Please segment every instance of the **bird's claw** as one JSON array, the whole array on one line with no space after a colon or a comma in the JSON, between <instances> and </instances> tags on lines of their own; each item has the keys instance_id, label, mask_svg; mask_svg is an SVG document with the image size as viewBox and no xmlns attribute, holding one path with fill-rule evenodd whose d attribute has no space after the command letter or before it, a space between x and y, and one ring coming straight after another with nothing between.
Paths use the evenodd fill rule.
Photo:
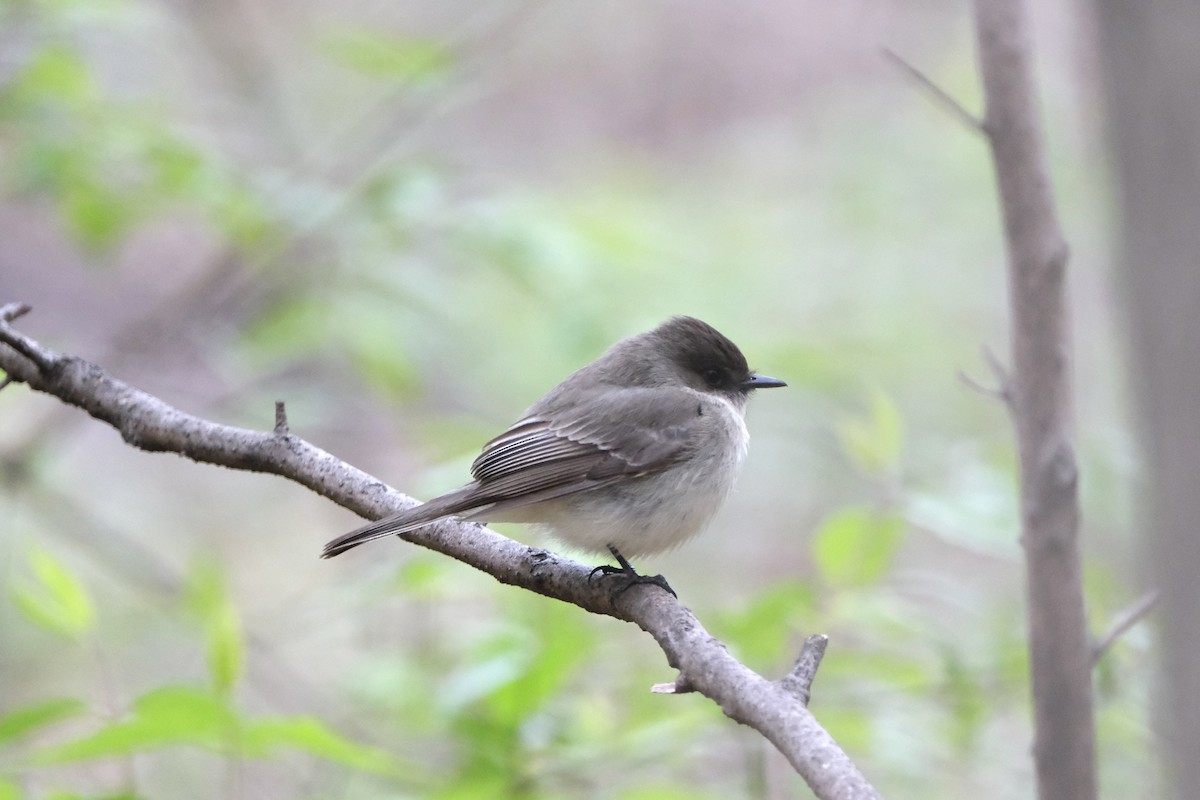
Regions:
<instances>
[{"instance_id":1,"label":"bird's claw","mask_svg":"<svg viewBox=\"0 0 1200 800\"><path fill-rule=\"evenodd\" d=\"M662 574L650 576L638 574L629 562L619 552L616 548L610 545L609 549L620 566L604 565L598 566L591 571L588 578L590 583L598 574L615 577L620 585L614 585L613 598L622 594L634 585L647 584L657 586L675 597L679 597Z\"/></svg>"}]
</instances>

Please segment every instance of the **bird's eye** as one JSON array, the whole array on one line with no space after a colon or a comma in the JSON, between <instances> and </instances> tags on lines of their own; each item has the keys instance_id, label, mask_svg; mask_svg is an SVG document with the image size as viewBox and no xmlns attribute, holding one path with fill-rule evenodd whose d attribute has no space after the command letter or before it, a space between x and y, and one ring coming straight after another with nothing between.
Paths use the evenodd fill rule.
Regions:
<instances>
[{"instance_id":1,"label":"bird's eye","mask_svg":"<svg viewBox=\"0 0 1200 800\"><path fill-rule=\"evenodd\" d=\"M703 377L708 386L712 388L719 388L725 384L725 377L722 371L718 369L713 368L707 370L703 373Z\"/></svg>"}]
</instances>

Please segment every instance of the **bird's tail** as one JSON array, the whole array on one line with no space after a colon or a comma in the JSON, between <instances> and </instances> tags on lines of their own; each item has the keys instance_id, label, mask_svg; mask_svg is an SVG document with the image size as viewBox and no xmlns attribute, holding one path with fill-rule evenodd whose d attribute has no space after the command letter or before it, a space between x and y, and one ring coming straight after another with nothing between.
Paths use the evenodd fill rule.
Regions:
<instances>
[{"instance_id":1,"label":"bird's tail","mask_svg":"<svg viewBox=\"0 0 1200 800\"><path fill-rule=\"evenodd\" d=\"M459 490L437 498L427 503L412 507L367 524L340 536L325 545L321 557L328 559L372 540L406 532L432 523L444 517L470 513L478 509L469 500L475 487L470 485Z\"/></svg>"}]
</instances>

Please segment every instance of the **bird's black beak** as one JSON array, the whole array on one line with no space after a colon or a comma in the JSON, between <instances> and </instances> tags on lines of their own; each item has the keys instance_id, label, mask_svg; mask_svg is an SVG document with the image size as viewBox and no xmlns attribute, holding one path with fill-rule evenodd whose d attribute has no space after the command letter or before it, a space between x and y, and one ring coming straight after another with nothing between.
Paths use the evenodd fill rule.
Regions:
<instances>
[{"instance_id":1,"label":"bird's black beak","mask_svg":"<svg viewBox=\"0 0 1200 800\"><path fill-rule=\"evenodd\" d=\"M787 386L785 381L762 375L752 374L750 378L741 384L741 388L748 391L758 389L783 387Z\"/></svg>"}]
</instances>

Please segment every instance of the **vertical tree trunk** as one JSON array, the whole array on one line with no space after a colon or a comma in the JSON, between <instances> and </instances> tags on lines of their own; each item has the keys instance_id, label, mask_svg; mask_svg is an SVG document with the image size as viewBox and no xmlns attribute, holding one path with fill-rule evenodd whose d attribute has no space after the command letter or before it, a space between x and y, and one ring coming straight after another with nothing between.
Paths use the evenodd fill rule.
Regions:
<instances>
[{"instance_id":1,"label":"vertical tree trunk","mask_svg":"<svg viewBox=\"0 0 1200 800\"><path fill-rule=\"evenodd\" d=\"M1110 133L1116 159L1119 196L1120 268L1128 300L1135 397L1139 406L1147 479L1144 492L1148 560L1161 593L1162 704L1159 712L1174 798L1194 798L1200 790L1200 322L1200 22L1200 4L1192 0L1103 0L1097 5Z\"/></svg>"},{"instance_id":2,"label":"vertical tree trunk","mask_svg":"<svg viewBox=\"0 0 1200 800\"><path fill-rule=\"evenodd\" d=\"M1022 541L1025 551L1028 621L1035 724L1034 755L1039 797L1043 800L1094 800L1096 793L1091 671L1082 589L1076 463L1073 444L1071 353L1065 291L1067 249L1059 228L1044 152L1032 68L1031 45L1024 5L1018 0L975 0L976 26L986 105L983 127L991 145L1002 208L1008 262L1013 372L1006 391L1016 430L1020 470Z\"/></svg>"}]
</instances>

